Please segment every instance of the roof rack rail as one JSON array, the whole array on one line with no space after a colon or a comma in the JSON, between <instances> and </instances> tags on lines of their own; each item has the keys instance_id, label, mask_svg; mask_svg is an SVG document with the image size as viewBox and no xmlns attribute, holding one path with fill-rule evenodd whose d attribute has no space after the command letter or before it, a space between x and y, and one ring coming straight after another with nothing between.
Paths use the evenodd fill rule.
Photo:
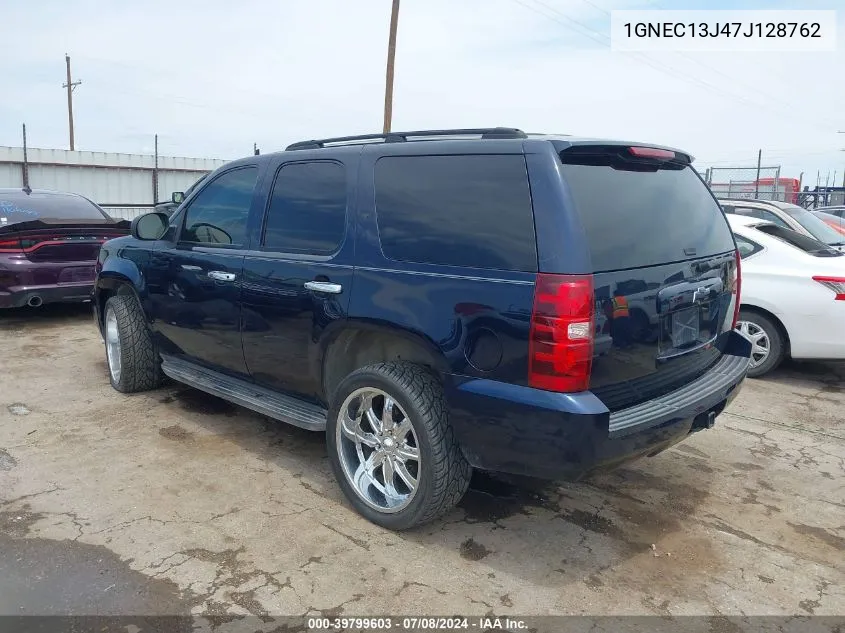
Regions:
<instances>
[{"instance_id":1,"label":"roof rack rail","mask_svg":"<svg viewBox=\"0 0 845 633\"><path fill-rule=\"evenodd\" d=\"M419 139L431 139L439 137L466 136L478 136L482 139L524 139L528 136L521 130L514 128L497 127L493 128L469 128L399 132L391 132L384 134L372 134L309 140L297 142L287 146L286 151L323 148L329 145L333 146L384 142L382 143L401 142Z\"/></svg>"}]
</instances>

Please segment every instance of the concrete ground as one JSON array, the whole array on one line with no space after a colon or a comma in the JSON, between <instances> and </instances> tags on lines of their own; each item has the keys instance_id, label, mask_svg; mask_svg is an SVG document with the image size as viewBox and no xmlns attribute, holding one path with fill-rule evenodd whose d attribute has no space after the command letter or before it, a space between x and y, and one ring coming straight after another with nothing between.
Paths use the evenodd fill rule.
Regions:
<instances>
[{"instance_id":1,"label":"concrete ground","mask_svg":"<svg viewBox=\"0 0 845 633\"><path fill-rule=\"evenodd\" d=\"M766 379L747 381L741 395L711 431L700 433L661 455L580 484L510 483L479 475L461 505L441 521L407 533L390 533L365 521L349 509L332 477L322 436L291 428L180 385L128 397L109 387L103 347L87 307L45 307L40 310L0 313L0 614L204 614L218 616L218 624L249 613L260 626L276 615L459 614L843 615L845 605L845 365L789 363Z\"/></svg>"}]
</instances>

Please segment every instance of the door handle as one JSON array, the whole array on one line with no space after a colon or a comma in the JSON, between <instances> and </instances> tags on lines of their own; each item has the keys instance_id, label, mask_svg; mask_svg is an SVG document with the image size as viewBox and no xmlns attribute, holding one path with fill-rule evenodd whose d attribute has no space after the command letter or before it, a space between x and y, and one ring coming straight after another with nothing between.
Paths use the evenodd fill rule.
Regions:
<instances>
[{"instance_id":1,"label":"door handle","mask_svg":"<svg viewBox=\"0 0 845 633\"><path fill-rule=\"evenodd\" d=\"M182 264L181 267L183 270L195 272L197 271L201 271L202 269L200 266L184 264Z\"/></svg>"},{"instance_id":2,"label":"door handle","mask_svg":"<svg viewBox=\"0 0 845 633\"><path fill-rule=\"evenodd\" d=\"M208 277L215 280L220 281L224 281L228 282L236 280L236 275L233 273L229 273L221 271L208 271Z\"/></svg>"},{"instance_id":3,"label":"door handle","mask_svg":"<svg viewBox=\"0 0 845 633\"><path fill-rule=\"evenodd\" d=\"M309 290L329 294L340 294L342 291L342 287L340 284L318 281L309 281L304 284L304 287Z\"/></svg>"}]
</instances>

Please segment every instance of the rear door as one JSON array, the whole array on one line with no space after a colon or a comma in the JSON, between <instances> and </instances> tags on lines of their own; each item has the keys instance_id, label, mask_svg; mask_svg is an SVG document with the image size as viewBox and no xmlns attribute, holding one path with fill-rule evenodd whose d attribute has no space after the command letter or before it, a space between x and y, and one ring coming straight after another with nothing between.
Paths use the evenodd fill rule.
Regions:
<instances>
[{"instance_id":1,"label":"rear door","mask_svg":"<svg viewBox=\"0 0 845 633\"><path fill-rule=\"evenodd\" d=\"M246 364L252 377L259 385L316 400L320 391L317 343L326 329L346 318L352 288L354 240L347 230L347 213L352 211L358 154L346 153L336 160L302 159L287 153L273 165L273 175L268 174L268 199L263 225L254 239L256 247L246 254L243 273L243 345Z\"/></svg>"},{"instance_id":2,"label":"rear door","mask_svg":"<svg viewBox=\"0 0 845 633\"><path fill-rule=\"evenodd\" d=\"M717 202L682 154L642 152L622 146L575 146L561 151L563 177L586 234L591 255L596 299L609 319L613 343L609 353L594 358L590 387L612 411L628 407L678 388L699 376L720 359L733 318L733 281L736 270L735 244L726 220Z\"/></svg>"}]
</instances>

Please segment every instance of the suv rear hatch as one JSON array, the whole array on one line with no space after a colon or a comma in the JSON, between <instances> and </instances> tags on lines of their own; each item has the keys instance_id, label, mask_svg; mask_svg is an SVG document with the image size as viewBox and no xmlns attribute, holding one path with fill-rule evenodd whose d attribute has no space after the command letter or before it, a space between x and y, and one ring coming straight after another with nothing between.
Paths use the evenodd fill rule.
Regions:
<instances>
[{"instance_id":1,"label":"suv rear hatch","mask_svg":"<svg viewBox=\"0 0 845 633\"><path fill-rule=\"evenodd\" d=\"M591 253L597 323L602 330L596 338L611 336L612 343L608 348L596 345L589 387L613 412L673 391L700 376L720 359L735 317L738 264L733 237L721 209L684 154L661 149L615 145L575 145L560 151L564 180L584 228Z\"/></svg>"}]
</instances>

